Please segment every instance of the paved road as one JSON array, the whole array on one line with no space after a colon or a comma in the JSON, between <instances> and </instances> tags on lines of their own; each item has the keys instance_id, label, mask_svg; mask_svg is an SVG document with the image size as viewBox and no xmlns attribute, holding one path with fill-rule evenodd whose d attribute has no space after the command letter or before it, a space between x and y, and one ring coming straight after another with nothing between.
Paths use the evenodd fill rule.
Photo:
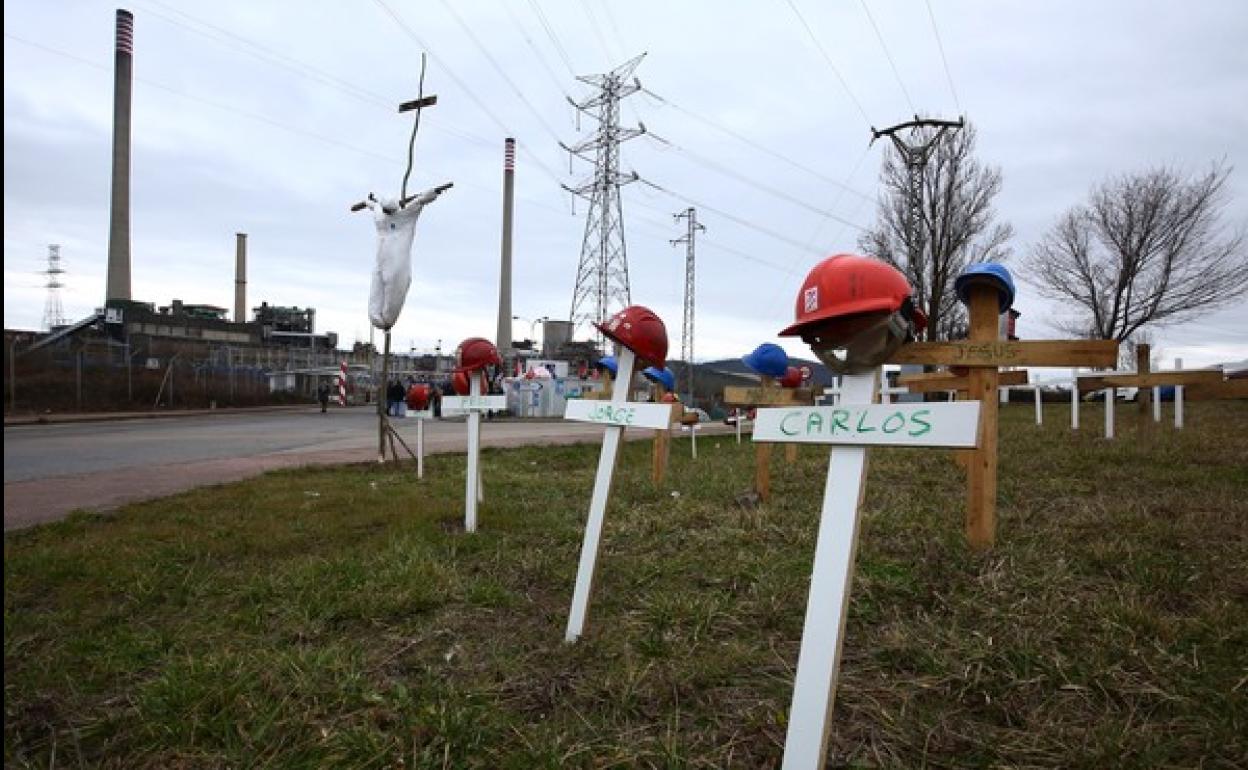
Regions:
<instances>
[{"instance_id":1,"label":"paved road","mask_svg":"<svg viewBox=\"0 0 1248 770\"><path fill-rule=\"evenodd\" d=\"M376 415L369 408L353 408L322 414L314 407L304 411L194 416L147 420L8 426L4 428L4 523L5 531L57 519L78 508L104 510L129 502L174 493L205 484L234 481L277 468L364 461L376 458ZM492 421L483 423L483 446L514 446L519 444L597 442L602 434L601 426L564 422ZM426 424L426 452L464 451L465 422L451 420ZM402 437L415 448L415 420L394 420ZM642 438L650 431L629 431L630 437Z\"/></svg>"}]
</instances>

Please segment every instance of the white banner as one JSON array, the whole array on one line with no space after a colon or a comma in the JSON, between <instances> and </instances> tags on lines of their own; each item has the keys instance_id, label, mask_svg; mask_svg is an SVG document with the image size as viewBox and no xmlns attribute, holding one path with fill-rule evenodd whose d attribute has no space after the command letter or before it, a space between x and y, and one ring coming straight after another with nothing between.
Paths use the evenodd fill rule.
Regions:
<instances>
[{"instance_id":1,"label":"white banner","mask_svg":"<svg viewBox=\"0 0 1248 770\"><path fill-rule=\"evenodd\" d=\"M627 427L666 429L671 421L672 404L638 403L631 402L619 403L578 399L568 400L564 417L569 420Z\"/></svg>"},{"instance_id":2,"label":"white banner","mask_svg":"<svg viewBox=\"0 0 1248 770\"><path fill-rule=\"evenodd\" d=\"M952 403L854 405L757 409L753 440L762 442L813 443L855 446L903 446L971 448L976 447L980 409L978 400Z\"/></svg>"},{"instance_id":3,"label":"white banner","mask_svg":"<svg viewBox=\"0 0 1248 770\"><path fill-rule=\"evenodd\" d=\"M506 409L506 397L498 395L490 396L447 396L442 399L442 408L444 412L449 411L500 411Z\"/></svg>"}]
</instances>

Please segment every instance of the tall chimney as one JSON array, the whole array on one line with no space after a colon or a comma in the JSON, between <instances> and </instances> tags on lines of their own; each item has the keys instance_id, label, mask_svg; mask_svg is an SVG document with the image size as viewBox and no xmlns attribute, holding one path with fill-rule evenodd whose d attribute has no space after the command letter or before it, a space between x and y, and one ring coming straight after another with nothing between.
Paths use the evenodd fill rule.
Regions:
<instances>
[{"instance_id":1,"label":"tall chimney","mask_svg":"<svg viewBox=\"0 0 1248 770\"><path fill-rule=\"evenodd\" d=\"M129 11L119 8L116 13L114 99L112 166L112 182L109 243L106 288L106 300L131 300L130 216L131 95L133 40L133 16Z\"/></svg>"},{"instance_id":2,"label":"tall chimney","mask_svg":"<svg viewBox=\"0 0 1248 770\"><path fill-rule=\"evenodd\" d=\"M247 322L246 311L246 245L247 233L236 233L236 270L234 316L234 323L243 323Z\"/></svg>"},{"instance_id":3,"label":"tall chimney","mask_svg":"<svg viewBox=\"0 0 1248 770\"><path fill-rule=\"evenodd\" d=\"M504 353L512 348L511 324L512 320L511 295L512 245L512 219L514 204L514 179L515 139L510 137L505 140L504 188L499 299L496 344L499 350Z\"/></svg>"}]
</instances>

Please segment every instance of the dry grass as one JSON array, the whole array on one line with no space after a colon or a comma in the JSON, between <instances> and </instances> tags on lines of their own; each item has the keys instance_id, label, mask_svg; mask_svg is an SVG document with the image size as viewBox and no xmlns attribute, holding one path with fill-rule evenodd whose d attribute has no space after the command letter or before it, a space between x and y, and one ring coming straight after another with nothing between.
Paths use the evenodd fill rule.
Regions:
<instances>
[{"instance_id":1,"label":"dry grass","mask_svg":"<svg viewBox=\"0 0 1248 770\"><path fill-rule=\"evenodd\" d=\"M682 440L673 444L671 482L657 490L648 481L648 445L626 446L610 510L588 636L572 647L561 642L597 452L583 447L486 452L488 495L476 536L461 533L463 458L433 458L423 483L409 473L364 466L279 473L5 536L5 755L7 767L771 767L779 763L827 450L804 448L793 468L776 452L772 503L750 510L733 502L751 479L752 452L727 437L701 440L696 464ZM999 547L986 554L969 553L960 534L965 484L945 452L875 450L829 757L831 767L1243 767L1248 757L1248 404L1189 404L1189 430L1154 429L1151 440L1120 419L1120 439L1112 443L1058 425L1064 410L1050 407L1046 429L1035 429L1028 406L1004 410Z\"/></svg>"}]
</instances>

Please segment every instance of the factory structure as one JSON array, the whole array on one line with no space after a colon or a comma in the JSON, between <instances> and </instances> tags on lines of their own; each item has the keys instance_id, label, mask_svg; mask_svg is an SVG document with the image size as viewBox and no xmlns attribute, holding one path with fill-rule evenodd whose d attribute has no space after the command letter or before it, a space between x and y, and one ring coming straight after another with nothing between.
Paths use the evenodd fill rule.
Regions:
<instances>
[{"instance_id":1,"label":"factory structure","mask_svg":"<svg viewBox=\"0 0 1248 770\"><path fill-rule=\"evenodd\" d=\"M336 379L345 363L354 400L363 403L376 397L380 355L371 343L356 342L350 350L339 350L337 333L317 330L315 308L261 303L247 310L248 235L236 233L233 308L173 299L162 305L131 296L131 110L134 45L134 17L128 10L116 10L111 197L104 305L83 320L50 328L46 334L6 331L6 355L43 360L45 368L77 368L78 405L83 406L83 369L124 367L129 402L137 401L134 371L162 375L157 405L179 377L204 384L221 380L220 370L228 369L229 395L237 395L242 382L254 393L285 393L304 398L313 396L324 378ZM515 154L515 139L504 141L503 218L496 341L504 360L505 390L531 394L543 388L512 381L555 378L570 397L598 384L592 373L600 352L593 341L573 341L574 323L545 317L532 322L529 336L538 336L534 327L541 323L540 345L533 339L512 340L511 289L512 260L511 247ZM455 341L430 353L391 353L392 372L438 382L450 379ZM563 409L560 402L542 410Z\"/></svg>"}]
</instances>

